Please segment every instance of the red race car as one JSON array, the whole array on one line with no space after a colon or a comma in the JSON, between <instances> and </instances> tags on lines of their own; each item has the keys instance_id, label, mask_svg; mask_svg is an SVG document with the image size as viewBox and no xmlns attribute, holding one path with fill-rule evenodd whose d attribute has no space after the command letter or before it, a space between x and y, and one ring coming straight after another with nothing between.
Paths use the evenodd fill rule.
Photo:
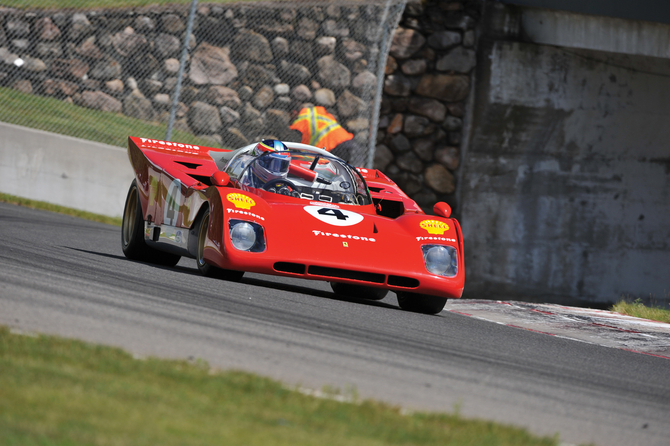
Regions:
<instances>
[{"instance_id":1,"label":"red race car","mask_svg":"<svg viewBox=\"0 0 670 446\"><path fill-rule=\"evenodd\" d=\"M235 150L219 149L129 136L128 154L136 176L128 192L122 223L122 250L131 259L172 266L183 256L195 258L199 270L205 275L238 281L246 271L330 282L334 293L353 297L377 300L394 290L401 309L430 314L440 313L448 298L461 298L464 285L464 259L462 234L459 223L450 216L451 208L445 203L437 203L433 208L436 216L429 216L389 178L378 170L353 167L326 151L309 145L267 140Z\"/></svg>"}]
</instances>

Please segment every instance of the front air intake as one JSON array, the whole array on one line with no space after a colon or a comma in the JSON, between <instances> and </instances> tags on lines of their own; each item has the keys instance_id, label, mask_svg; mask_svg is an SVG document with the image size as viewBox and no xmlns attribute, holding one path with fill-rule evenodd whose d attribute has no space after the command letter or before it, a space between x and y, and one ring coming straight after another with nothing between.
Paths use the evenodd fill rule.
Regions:
<instances>
[{"instance_id":1,"label":"front air intake","mask_svg":"<svg viewBox=\"0 0 670 446\"><path fill-rule=\"evenodd\" d=\"M384 284L385 280L385 275L381 274L366 272L318 266L309 266L308 273L312 275L355 280L373 283Z\"/></svg>"},{"instance_id":2,"label":"front air intake","mask_svg":"<svg viewBox=\"0 0 670 446\"><path fill-rule=\"evenodd\" d=\"M307 267L303 264L286 262L276 262L274 265L274 269L279 272L291 273L296 274L304 274Z\"/></svg>"},{"instance_id":3,"label":"front air intake","mask_svg":"<svg viewBox=\"0 0 670 446\"><path fill-rule=\"evenodd\" d=\"M419 280L414 278L399 276L390 275L388 278L388 285L407 288L417 288L420 284Z\"/></svg>"}]
</instances>

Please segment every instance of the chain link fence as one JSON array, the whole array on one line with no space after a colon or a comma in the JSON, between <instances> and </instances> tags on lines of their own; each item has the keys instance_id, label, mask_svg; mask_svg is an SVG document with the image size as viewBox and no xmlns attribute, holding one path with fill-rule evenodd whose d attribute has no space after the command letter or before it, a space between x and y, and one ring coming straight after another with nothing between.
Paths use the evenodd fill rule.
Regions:
<instances>
[{"instance_id":1,"label":"chain link fence","mask_svg":"<svg viewBox=\"0 0 670 446\"><path fill-rule=\"evenodd\" d=\"M46 106L41 97L48 97L80 107L107 112L99 115L103 121L111 114L124 115L130 124L130 133L140 137L146 123L160 125L168 137L172 130L197 136L214 146L235 148L267 137L299 142L301 136L289 130L294 113L307 104L323 106L351 133L361 149L350 159L354 165L372 165L386 58L393 34L405 6L405 0L343 0L336 2L305 1L202 3L193 8L188 5L156 5L133 8L58 10L0 8L0 86L22 93L21 102L29 114L58 113L59 108ZM72 131L74 137L87 137L81 122L82 132ZM11 114L1 114L3 120L12 121Z\"/></svg>"}]
</instances>

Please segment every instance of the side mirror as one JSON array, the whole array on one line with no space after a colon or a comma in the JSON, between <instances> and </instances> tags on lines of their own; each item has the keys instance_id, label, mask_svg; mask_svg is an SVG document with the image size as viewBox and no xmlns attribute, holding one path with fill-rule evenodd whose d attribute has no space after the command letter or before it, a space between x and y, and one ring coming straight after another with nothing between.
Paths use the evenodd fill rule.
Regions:
<instances>
[{"instance_id":1,"label":"side mirror","mask_svg":"<svg viewBox=\"0 0 670 446\"><path fill-rule=\"evenodd\" d=\"M449 218L451 214L451 208L447 203L443 202L439 202L434 205L433 210L436 215L446 218Z\"/></svg>"},{"instance_id":2,"label":"side mirror","mask_svg":"<svg viewBox=\"0 0 670 446\"><path fill-rule=\"evenodd\" d=\"M213 185L218 186L226 186L229 184L230 180L229 175L224 172L218 171L213 174L212 174L210 178Z\"/></svg>"}]
</instances>

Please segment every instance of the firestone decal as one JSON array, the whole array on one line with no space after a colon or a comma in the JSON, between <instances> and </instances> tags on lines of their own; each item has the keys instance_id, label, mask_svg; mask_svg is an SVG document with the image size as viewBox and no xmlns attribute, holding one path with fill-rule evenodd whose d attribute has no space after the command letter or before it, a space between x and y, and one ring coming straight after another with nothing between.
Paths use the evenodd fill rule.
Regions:
<instances>
[{"instance_id":1,"label":"firestone decal","mask_svg":"<svg viewBox=\"0 0 670 446\"><path fill-rule=\"evenodd\" d=\"M260 220L265 221L265 218L257 214L250 212L247 211L230 208L225 208L228 213L240 214L250 216L256 218Z\"/></svg>"},{"instance_id":2,"label":"firestone decal","mask_svg":"<svg viewBox=\"0 0 670 446\"><path fill-rule=\"evenodd\" d=\"M323 232L319 230L312 230L315 236L322 236L340 238L356 240L367 241L372 242L376 242L376 239L371 237L357 236L349 234L342 234ZM349 245L344 245L347 246Z\"/></svg>"},{"instance_id":3,"label":"firestone decal","mask_svg":"<svg viewBox=\"0 0 670 446\"><path fill-rule=\"evenodd\" d=\"M430 234L442 235L445 231L449 230L449 226L445 223L437 220L424 220L420 223L420 227L426 230Z\"/></svg>"},{"instance_id":4,"label":"firestone decal","mask_svg":"<svg viewBox=\"0 0 670 446\"><path fill-rule=\"evenodd\" d=\"M160 146L159 148L163 149L167 151L171 151L192 154L200 154L200 147L192 145L167 141L149 139L147 138L140 138L141 142L144 144L148 143Z\"/></svg>"},{"instance_id":5,"label":"firestone decal","mask_svg":"<svg viewBox=\"0 0 670 446\"><path fill-rule=\"evenodd\" d=\"M456 239L444 237L416 237L416 240L419 241L432 240L437 241L441 241L456 242Z\"/></svg>"},{"instance_id":6,"label":"firestone decal","mask_svg":"<svg viewBox=\"0 0 670 446\"><path fill-rule=\"evenodd\" d=\"M362 215L354 212L343 209L338 209L330 207L316 206L305 206L304 209L311 215L321 221L330 225L343 227L346 226L352 226L361 222L364 218Z\"/></svg>"},{"instance_id":7,"label":"firestone decal","mask_svg":"<svg viewBox=\"0 0 670 446\"><path fill-rule=\"evenodd\" d=\"M244 209L248 210L255 205L255 201L251 198L245 195L238 193L229 193L227 196L228 201L234 204L236 208Z\"/></svg>"}]
</instances>

